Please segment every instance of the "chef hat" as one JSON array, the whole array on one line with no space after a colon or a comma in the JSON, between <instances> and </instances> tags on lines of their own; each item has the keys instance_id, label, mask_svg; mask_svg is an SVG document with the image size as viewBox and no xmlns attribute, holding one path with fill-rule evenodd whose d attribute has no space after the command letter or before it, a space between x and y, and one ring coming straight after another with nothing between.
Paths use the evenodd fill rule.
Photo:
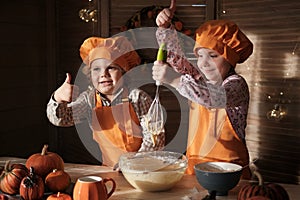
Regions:
<instances>
[{"instance_id":1,"label":"chef hat","mask_svg":"<svg viewBox=\"0 0 300 200\"><path fill-rule=\"evenodd\" d=\"M202 47L211 49L216 51L222 55L231 65L235 67L237 63L242 63L252 54L253 50L253 45L247 37L239 28L236 24L231 21L227 20L211 20L206 22L202 25L196 30L196 42L194 48L194 52L196 52L196 49Z\"/></svg>"},{"instance_id":2,"label":"chef hat","mask_svg":"<svg viewBox=\"0 0 300 200\"><path fill-rule=\"evenodd\" d=\"M111 60L125 71L129 71L132 68L139 64L141 60L140 58L127 38L122 36L106 38L95 37L91 37L86 39L83 43L80 48L80 55L87 68L89 68L91 63L96 59L102 58L106 59Z\"/></svg>"}]
</instances>

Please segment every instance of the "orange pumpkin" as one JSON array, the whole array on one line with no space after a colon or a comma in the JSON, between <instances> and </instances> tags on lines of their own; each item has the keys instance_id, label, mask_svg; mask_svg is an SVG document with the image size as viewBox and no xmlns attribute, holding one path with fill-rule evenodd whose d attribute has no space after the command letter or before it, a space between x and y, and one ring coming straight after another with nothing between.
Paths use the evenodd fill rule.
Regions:
<instances>
[{"instance_id":1,"label":"orange pumpkin","mask_svg":"<svg viewBox=\"0 0 300 200\"><path fill-rule=\"evenodd\" d=\"M256 199L260 197L262 198L263 197L267 199L276 200L289 200L289 196L287 192L283 187L278 184L274 183L267 183L265 184L261 175L258 171L254 171L253 173L258 179L258 184L256 183L252 183L244 185L240 190L238 196L237 200L249 200L249 198L256 197Z\"/></svg>"},{"instance_id":2,"label":"orange pumpkin","mask_svg":"<svg viewBox=\"0 0 300 200\"><path fill-rule=\"evenodd\" d=\"M72 200L71 196L67 194L58 192L57 194L53 194L47 197L47 200Z\"/></svg>"},{"instance_id":3,"label":"orange pumpkin","mask_svg":"<svg viewBox=\"0 0 300 200\"><path fill-rule=\"evenodd\" d=\"M66 172L62 170L60 170L54 169L53 171L46 176L45 181L45 185L53 192L59 192L64 191L67 189L71 182L71 178L69 174Z\"/></svg>"},{"instance_id":4,"label":"orange pumpkin","mask_svg":"<svg viewBox=\"0 0 300 200\"><path fill-rule=\"evenodd\" d=\"M64 162L62 158L57 154L53 152L48 152L48 145L44 145L44 146L41 153L37 153L32 155L27 159L26 163L26 167L28 168L32 167L35 169L35 173L44 179L53 169L63 170L64 168Z\"/></svg>"},{"instance_id":5,"label":"orange pumpkin","mask_svg":"<svg viewBox=\"0 0 300 200\"><path fill-rule=\"evenodd\" d=\"M0 177L0 190L5 193L10 194L17 194L19 191L20 184L22 179L26 176L27 176L29 172L25 165L21 164L10 164L10 161L6 161L6 163Z\"/></svg>"},{"instance_id":6,"label":"orange pumpkin","mask_svg":"<svg viewBox=\"0 0 300 200\"><path fill-rule=\"evenodd\" d=\"M28 200L39 200L43 197L45 188L44 187L44 183L42 178L36 174L35 175L34 168L32 167L30 167L30 174L22 179L20 187L20 195L23 199Z\"/></svg>"}]
</instances>

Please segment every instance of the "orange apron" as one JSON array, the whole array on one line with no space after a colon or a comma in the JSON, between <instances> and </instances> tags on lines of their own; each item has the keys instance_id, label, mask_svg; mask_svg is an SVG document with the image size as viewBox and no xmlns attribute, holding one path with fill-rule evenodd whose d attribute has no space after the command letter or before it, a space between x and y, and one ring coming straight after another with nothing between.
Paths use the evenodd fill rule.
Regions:
<instances>
[{"instance_id":1,"label":"orange apron","mask_svg":"<svg viewBox=\"0 0 300 200\"><path fill-rule=\"evenodd\" d=\"M142 133L139 121L137 116L134 110L127 97L122 99L122 103L114 106L102 106L100 95L96 94L96 106L94 110L92 118L93 136L94 140L98 143L102 153L102 165L113 166L118 163L120 155L126 152L133 152L138 151L142 143Z\"/></svg>"},{"instance_id":2,"label":"orange apron","mask_svg":"<svg viewBox=\"0 0 300 200\"><path fill-rule=\"evenodd\" d=\"M238 136L234 130L228 117L225 109L209 109L193 102L191 103L188 141L187 149L188 165L187 174L194 174L194 165L198 163L206 162L211 161L219 161L235 163L245 167L249 162L249 157L248 150L245 144ZM249 179L251 175L249 167L243 170L243 178Z\"/></svg>"}]
</instances>

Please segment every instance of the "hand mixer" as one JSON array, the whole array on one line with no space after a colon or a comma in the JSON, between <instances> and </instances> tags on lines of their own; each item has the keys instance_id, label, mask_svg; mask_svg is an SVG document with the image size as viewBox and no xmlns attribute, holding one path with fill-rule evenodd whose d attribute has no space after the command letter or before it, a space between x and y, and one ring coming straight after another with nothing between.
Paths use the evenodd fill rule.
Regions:
<instances>
[{"instance_id":1,"label":"hand mixer","mask_svg":"<svg viewBox=\"0 0 300 200\"><path fill-rule=\"evenodd\" d=\"M162 132L163 131L164 123L163 109L160 103L159 96L159 90L160 82L158 81L156 81L156 90L155 97L151 105L147 114L146 121L148 130L151 134L151 138L153 143L153 146L155 146L157 139L158 134ZM158 61L161 61L165 62L167 57L167 52L165 49L165 45L166 44L162 43L158 51L157 58Z\"/></svg>"}]
</instances>

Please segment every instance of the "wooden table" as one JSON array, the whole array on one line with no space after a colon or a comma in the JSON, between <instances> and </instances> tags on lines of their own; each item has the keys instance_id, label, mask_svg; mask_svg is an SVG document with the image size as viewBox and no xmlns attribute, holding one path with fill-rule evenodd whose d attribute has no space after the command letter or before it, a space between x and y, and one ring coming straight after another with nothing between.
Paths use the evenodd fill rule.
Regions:
<instances>
[{"instance_id":1,"label":"wooden table","mask_svg":"<svg viewBox=\"0 0 300 200\"><path fill-rule=\"evenodd\" d=\"M171 189L167 191L161 192L143 192L138 190L134 188L128 183L120 172L114 171L113 172L112 168L102 166L92 165L77 164L65 163L65 171L71 175L73 185L79 177L90 175L94 175L99 176L104 178L106 177L113 178L115 181L117 186L115 191L109 200L161 200L159 199L168 200L200 200L207 195L207 191L199 185L194 175L184 175L181 181ZM291 200L296 200L300 199L300 185L285 184L281 184L288 192ZM241 180L237 186L233 190L229 191L229 196L217 196L216 200L217 199L224 200L237 200L237 194L241 186L248 182ZM25 159L2 157L0 160L0 165L4 165L5 160L9 159L16 163L25 163ZM72 187L70 187L68 192L71 193L72 191Z\"/></svg>"}]
</instances>

